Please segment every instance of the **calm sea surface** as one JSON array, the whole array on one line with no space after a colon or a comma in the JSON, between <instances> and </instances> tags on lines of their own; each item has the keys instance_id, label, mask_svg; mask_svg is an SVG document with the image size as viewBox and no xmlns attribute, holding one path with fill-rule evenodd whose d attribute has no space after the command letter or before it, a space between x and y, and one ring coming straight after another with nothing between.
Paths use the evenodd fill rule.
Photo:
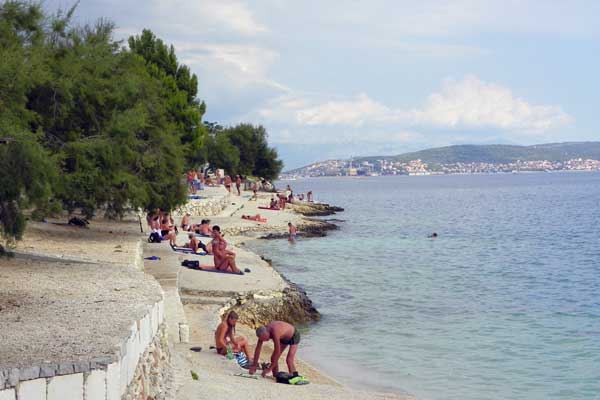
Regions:
<instances>
[{"instance_id":1,"label":"calm sea surface","mask_svg":"<svg viewBox=\"0 0 600 400\"><path fill-rule=\"evenodd\" d=\"M344 207L346 211L333 217L342 218L341 229L322 239L301 239L294 245L284 240L253 242L251 248L272 259L276 268L305 289L323 315L322 322L305 327L299 354L344 383L413 394L420 399L600 399L600 173L544 173L530 174L310 179L279 183L279 188L290 182L297 194L312 189L316 199ZM436 240L426 238L432 231L440 234Z\"/></svg>"}]
</instances>

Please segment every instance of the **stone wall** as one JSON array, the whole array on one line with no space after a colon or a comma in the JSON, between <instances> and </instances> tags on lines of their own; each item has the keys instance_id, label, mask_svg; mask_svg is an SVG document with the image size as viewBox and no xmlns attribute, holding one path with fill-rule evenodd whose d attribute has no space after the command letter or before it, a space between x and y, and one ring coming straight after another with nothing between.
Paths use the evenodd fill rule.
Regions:
<instances>
[{"instance_id":1,"label":"stone wall","mask_svg":"<svg viewBox=\"0 0 600 400\"><path fill-rule=\"evenodd\" d=\"M153 305L145 316L132 324L129 336L121 341L120 345L113 355L97 357L85 362L64 363L56 364L50 362L46 364L0 371L0 400L118 400L122 398L131 399L158 399L161 391L169 360L169 355L164 318L164 301L162 300Z\"/></svg>"},{"instance_id":2,"label":"stone wall","mask_svg":"<svg viewBox=\"0 0 600 400\"><path fill-rule=\"evenodd\" d=\"M189 200L186 204L175 210L174 214L180 216L181 216L188 212L191 216L213 216L218 214L229 205L231 196L228 193L227 195L211 197L205 199L195 200Z\"/></svg>"}]
</instances>

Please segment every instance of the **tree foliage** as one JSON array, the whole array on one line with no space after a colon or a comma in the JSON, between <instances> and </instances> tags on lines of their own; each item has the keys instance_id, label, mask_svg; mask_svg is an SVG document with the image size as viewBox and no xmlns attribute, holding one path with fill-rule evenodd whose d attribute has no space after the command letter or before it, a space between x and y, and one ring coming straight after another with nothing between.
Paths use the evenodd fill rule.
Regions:
<instances>
[{"instance_id":1,"label":"tree foliage","mask_svg":"<svg viewBox=\"0 0 600 400\"><path fill-rule=\"evenodd\" d=\"M187 189L183 177L184 169L198 166L208 160L216 167L235 173L274 177L281 167L276 153L268 147L264 128L242 125L225 129L201 123L207 106L198 99L198 80L188 67L178 62L173 46L169 46L148 30L128 39L128 48L113 38L114 24L102 19L91 25L75 26L70 22L76 7L47 16L39 4L21 0L9 0L0 3L0 235L9 240L21 237L25 224L25 211L42 213L52 209L77 210L91 218L100 208L110 217L120 217L129 209L172 209L185 202Z\"/></svg>"},{"instance_id":2,"label":"tree foliage","mask_svg":"<svg viewBox=\"0 0 600 400\"><path fill-rule=\"evenodd\" d=\"M278 158L276 150L268 146L268 136L264 127L260 125L256 126L249 124L241 124L231 127L225 128L214 123L206 123L209 132L208 147L208 160L211 164L220 166L225 169L227 173L234 175L250 175L262 177L268 179L275 179L281 171L283 164Z\"/></svg>"},{"instance_id":3,"label":"tree foliage","mask_svg":"<svg viewBox=\"0 0 600 400\"><path fill-rule=\"evenodd\" d=\"M144 59L148 70L151 75L162 82L166 97L170 120L176 126L186 159L188 168L204 161L202 150L207 131L201 121L206 109L205 102L199 102L196 96L198 83L197 76L191 73L188 67L178 63L173 45L168 46L150 31L145 29L141 35L129 37L128 43L131 51Z\"/></svg>"}]
</instances>

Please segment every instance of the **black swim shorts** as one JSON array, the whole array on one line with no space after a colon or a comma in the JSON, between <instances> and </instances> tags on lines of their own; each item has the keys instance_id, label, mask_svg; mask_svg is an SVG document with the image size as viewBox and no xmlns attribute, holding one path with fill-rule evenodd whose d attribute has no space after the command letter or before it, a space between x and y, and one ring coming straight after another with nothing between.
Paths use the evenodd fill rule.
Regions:
<instances>
[{"instance_id":1,"label":"black swim shorts","mask_svg":"<svg viewBox=\"0 0 600 400\"><path fill-rule=\"evenodd\" d=\"M300 334L296 328L294 328L294 333L292 337L288 340L280 340L280 343L286 345L298 345L300 342Z\"/></svg>"}]
</instances>

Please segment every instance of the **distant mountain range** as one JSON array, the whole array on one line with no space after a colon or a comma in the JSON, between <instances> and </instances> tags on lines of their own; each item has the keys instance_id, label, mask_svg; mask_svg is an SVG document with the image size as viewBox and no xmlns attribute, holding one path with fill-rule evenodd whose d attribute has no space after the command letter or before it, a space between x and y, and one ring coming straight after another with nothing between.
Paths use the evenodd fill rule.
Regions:
<instances>
[{"instance_id":1,"label":"distant mountain range","mask_svg":"<svg viewBox=\"0 0 600 400\"><path fill-rule=\"evenodd\" d=\"M458 145L435 148L392 156L379 156L357 157L353 158L353 163L371 162L383 160L390 162L408 162L416 159L432 165L461 163L477 163L500 164L512 163L518 161L530 161L545 160L553 162L562 162L577 158L600 160L600 142L567 142L565 143L552 143L527 146L509 145ZM304 170L320 163L316 163L285 172L289 174L300 173Z\"/></svg>"}]
</instances>

